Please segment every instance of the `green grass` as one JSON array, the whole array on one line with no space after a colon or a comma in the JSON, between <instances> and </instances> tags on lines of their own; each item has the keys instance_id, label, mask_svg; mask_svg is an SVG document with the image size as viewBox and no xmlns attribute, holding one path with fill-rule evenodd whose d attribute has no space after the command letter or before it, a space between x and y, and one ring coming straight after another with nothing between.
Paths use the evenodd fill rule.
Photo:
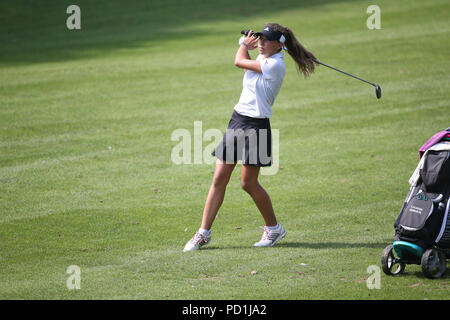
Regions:
<instances>
[{"instance_id":1,"label":"green grass","mask_svg":"<svg viewBox=\"0 0 450 320\"><path fill-rule=\"evenodd\" d=\"M366 288L367 267L380 264L381 251L393 240L393 225L409 186L407 182L418 161L417 149L434 133L450 126L449 1L380 1L382 30L367 30L366 25L368 1L277 1L274 9L273 1L245 2L232 1L126 1L80 1L82 30L68 31L65 24L68 2L3 1L0 5L2 28L0 35L0 247L0 299L449 299L449 271L442 279L430 281L422 275L420 266L408 265L404 276L391 277L381 274L381 290ZM292 60L286 55L287 73L271 119L272 128L280 131L280 170L274 175L262 175L260 181L270 195L278 218L289 233L276 247L260 250L251 247L261 236L262 218L250 197L239 186L240 167L236 167L214 227L212 243L199 252L183 255L182 248L198 227L215 165L204 164L176 165L171 160L173 130L188 129L193 136L194 121L202 121L203 132L214 127L224 132L242 86L242 72L232 65L240 29L257 28L272 20L289 26L319 60L382 85L383 99L377 100L372 87L320 66L307 81L295 69ZM81 268L81 290L68 290L66 268L74 264Z\"/></svg>"}]
</instances>

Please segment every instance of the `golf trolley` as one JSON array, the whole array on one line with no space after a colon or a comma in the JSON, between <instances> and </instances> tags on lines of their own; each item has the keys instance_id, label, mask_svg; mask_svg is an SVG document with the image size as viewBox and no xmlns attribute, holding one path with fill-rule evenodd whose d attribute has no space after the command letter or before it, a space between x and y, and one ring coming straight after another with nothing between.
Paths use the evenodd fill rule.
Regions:
<instances>
[{"instance_id":1,"label":"golf trolley","mask_svg":"<svg viewBox=\"0 0 450 320\"><path fill-rule=\"evenodd\" d=\"M409 181L411 188L406 197L399 215L394 225L395 231L394 241L384 249L381 258L381 267L385 274L394 276L403 273L407 264L415 264L420 265L423 273L427 278L433 279L442 277L446 271L446 259L450 258L450 217L449 213L450 207L450 128L445 129L447 130L436 133L419 149L420 161Z\"/></svg>"},{"instance_id":2,"label":"golf trolley","mask_svg":"<svg viewBox=\"0 0 450 320\"><path fill-rule=\"evenodd\" d=\"M393 244L387 246L384 250L381 257L381 264L383 272L388 275L398 275L403 273L407 264L414 264L421 265L422 273L428 278L439 278L446 273L446 259L450 257L449 251L434 247L424 250L420 247L412 243L404 241L394 241Z\"/></svg>"}]
</instances>

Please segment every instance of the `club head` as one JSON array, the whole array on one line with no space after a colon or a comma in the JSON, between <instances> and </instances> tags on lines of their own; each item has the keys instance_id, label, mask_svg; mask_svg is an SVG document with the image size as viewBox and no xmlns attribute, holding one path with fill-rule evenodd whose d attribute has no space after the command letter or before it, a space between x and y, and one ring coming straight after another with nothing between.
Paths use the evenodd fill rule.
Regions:
<instances>
[{"instance_id":1,"label":"club head","mask_svg":"<svg viewBox=\"0 0 450 320\"><path fill-rule=\"evenodd\" d=\"M377 99L380 99L382 94L381 87L378 85L377 84L375 88L376 90L376 95Z\"/></svg>"}]
</instances>

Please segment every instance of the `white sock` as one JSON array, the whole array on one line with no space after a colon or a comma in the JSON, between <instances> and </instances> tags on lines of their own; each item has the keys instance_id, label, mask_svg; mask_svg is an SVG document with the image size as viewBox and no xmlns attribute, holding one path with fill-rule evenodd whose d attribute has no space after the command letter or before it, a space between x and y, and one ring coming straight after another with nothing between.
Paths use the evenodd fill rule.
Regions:
<instances>
[{"instance_id":1,"label":"white sock","mask_svg":"<svg viewBox=\"0 0 450 320\"><path fill-rule=\"evenodd\" d=\"M277 230L275 229L279 228L279 224L278 223L274 226L265 226L270 230Z\"/></svg>"},{"instance_id":2,"label":"white sock","mask_svg":"<svg viewBox=\"0 0 450 320\"><path fill-rule=\"evenodd\" d=\"M211 230L208 230L201 228L197 231L200 233L205 236L209 237L211 234Z\"/></svg>"}]
</instances>

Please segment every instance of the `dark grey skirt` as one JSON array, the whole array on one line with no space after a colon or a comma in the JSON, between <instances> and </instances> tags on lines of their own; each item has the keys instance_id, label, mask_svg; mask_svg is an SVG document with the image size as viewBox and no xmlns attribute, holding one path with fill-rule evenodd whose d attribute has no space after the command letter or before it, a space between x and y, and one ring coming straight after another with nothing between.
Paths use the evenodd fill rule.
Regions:
<instances>
[{"instance_id":1,"label":"dark grey skirt","mask_svg":"<svg viewBox=\"0 0 450 320\"><path fill-rule=\"evenodd\" d=\"M227 163L234 163L241 159L243 164L263 167L272 165L272 138L269 118L254 118L242 115L234 110L227 129L221 142L216 148L212 155L219 159L223 160Z\"/></svg>"}]
</instances>

